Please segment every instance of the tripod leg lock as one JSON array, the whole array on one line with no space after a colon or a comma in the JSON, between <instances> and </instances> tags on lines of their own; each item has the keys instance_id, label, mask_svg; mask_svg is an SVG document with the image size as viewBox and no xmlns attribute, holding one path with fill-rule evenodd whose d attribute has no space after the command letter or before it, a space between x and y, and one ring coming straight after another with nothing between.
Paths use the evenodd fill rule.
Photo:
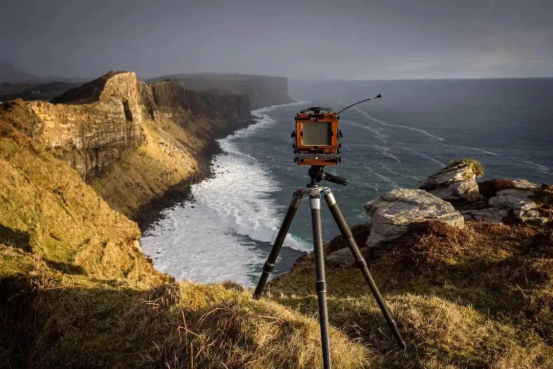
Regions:
<instances>
[{"instance_id":1,"label":"tripod leg lock","mask_svg":"<svg viewBox=\"0 0 553 369\"><path fill-rule=\"evenodd\" d=\"M359 260L354 261L356 262L353 264L357 267L361 269L368 268L368 266L365 260L363 258Z\"/></svg>"},{"instance_id":2,"label":"tripod leg lock","mask_svg":"<svg viewBox=\"0 0 553 369\"><path fill-rule=\"evenodd\" d=\"M273 270L275 265L268 262L267 262L264 264L263 271L268 273L272 273Z\"/></svg>"},{"instance_id":3,"label":"tripod leg lock","mask_svg":"<svg viewBox=\"0 0 553 369\"><path fill-rule=\"evenodd\" d=\"M325 281L317 281L316 284L316 292L319 293L326 293L326 285Z\"/></svg>"}]
</instances>

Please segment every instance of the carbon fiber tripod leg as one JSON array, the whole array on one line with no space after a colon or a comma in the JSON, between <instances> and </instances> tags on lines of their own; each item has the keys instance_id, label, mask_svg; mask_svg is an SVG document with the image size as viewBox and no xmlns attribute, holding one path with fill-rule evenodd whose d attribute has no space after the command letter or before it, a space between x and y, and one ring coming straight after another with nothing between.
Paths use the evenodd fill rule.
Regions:
<instances>
[{"instance_id":1,"label":"carbon fiber tripod leg","mask_svg":"<svg viewBox=\"0 0 553 369\"><path fill-rule=\"evenodd\" d=\"M398 329L395 321L391 315L371 275L366 262L362 255L356 242L339 208L334 196L331 192L326 192L324 196L330 211L343 237L347 240L349 248L352 252L358 266L361 270L382 312L398 344L401 349L406 349L406 344Z\"/></svg>"},{"instance_id":2,"label":"carbon fiber tripod leg","mask_svg":"<svg viewBox=\"0 0 553 369\"><path fill-rule=\"evenodd\" d=\"M316 273L316 289L318 297L319 313L323 359L323 367L327 369L331 368L329 335L328 330L328 313L326 295L326 287L325 274L324 259L322 235L321 212L321 203L320 194L310 196L310 205L312 217L313 238Z\"/></svg>"},{"instance_id":3,"label":"carbon fiber tripod leg","mask_svg":"<svg viewBox=\"0 0 553 369\"><path fill-rule=\"evenodd\" d=\"M264 265L262 274L255 290L253 297L257 299L259 298L268 279L274 268L275 263L282 246L285 238L288 232L298 208L299 208L303 194L302 192L296 191L293 195L292 199L282 223L268 258Z\"/></svg>"}]
</instances>

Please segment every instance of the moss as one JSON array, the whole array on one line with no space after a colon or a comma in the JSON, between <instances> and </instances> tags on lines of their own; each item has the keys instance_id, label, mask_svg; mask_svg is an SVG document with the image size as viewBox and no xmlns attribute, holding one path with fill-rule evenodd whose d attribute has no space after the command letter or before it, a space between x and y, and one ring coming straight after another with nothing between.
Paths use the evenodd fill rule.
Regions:
<instances>
[{"instance_id":1,"label":"moss","mask_svg":"<svg viewBox=\"0 0 553 369\"><path fill-rule=\"evenodd\" d=\"M480 161L474 159L468 158L461 158L463 159L454 160L450 161L450 162L446 168L451 168L462 164L467 166L470 167L473 172L476 176L478 178L483 176L484 174L484 169Z\"/></svg>"}]
</instances>

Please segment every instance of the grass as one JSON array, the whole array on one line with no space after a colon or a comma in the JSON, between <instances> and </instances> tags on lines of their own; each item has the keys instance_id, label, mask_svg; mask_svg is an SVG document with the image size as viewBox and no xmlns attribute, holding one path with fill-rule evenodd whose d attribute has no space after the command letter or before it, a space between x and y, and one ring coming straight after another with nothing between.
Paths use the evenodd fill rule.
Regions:
<instances>
[{"instance_id":1,"label":"grass","mask_svg":"<svg viewBox=\"0 0 553 369\"><path fill-rule=\"evenodd\" d=\"M55 158L40 145L14 129L9 124L0 122L0 216L0 241L12 246L41 255L50 263L51 267L70 273L82 273L97 278L127 278L131 280L158 281L167 278L153 270L151 264L147 262L139 247L140 232L136 224L130 221L123 215L110 209L109 205L99 197L97 193L82 180L78 173L67 164Z\"/></svg>"},{"instance_id":2,"label":"grass","mask_svg":"<svg viewBox=\"0 0 553 369\"><path fill-rule=\"evenodd\" d=\"M465 158L464 158L456 160L452 160L445 169L452 168L458 165L462 164L468 166L473 172L477 178L482 177L484 174L484 169L480 161L476 160L477 159Z\"/></svg>"},{"instance_id":3,"label":"grass","mask_svg":"<svg viewBox=\"0 0 553 369\"><path fill-rule=\"evenodd\" d=\"M317 321L269 300L252 300L250 292L232 284L201 285L188 282L154 285L125 281L101 281L79 276L70 276L50 269L43 261L11 247L0 246L3 261L0 271L0 289L8 300L0 305L11 332L0 330L0 363L27 367L66 367L101 368L107 367L228 368L310 368L321 367L319 330ZM332 329L333 361L337 368L365 368L371 355L370 350L351 340L336 329ZM35 323L29 326L30 316Z\"/></svg>"},{"instance_id":4,"label":"grass","mask_svg":"<svg viewBox=\"0 0 553 369\"><path fill-rule=\"evenodd\" d=\"M206 141L196 136L188 133L178 125L168 121L161 123L150 121L144 121L142 125L147 138L146 143L137 148L126 150L118 162L112 165L107 172L100 177L93 179L90 184L110 205L114 209L130 217L134 215L141 207L164 194L166 190L191 177L198 169L199 165L197 155L205 145Z\"/></svg>"},{"instance_id":5,"label":"grass","mask_svg":"<svg viewBox=\"0 0 553 369\"><path fill-rule=\"evenodd\" d=\"M382 354L370 361L370 367L396 368L553 368L553 237L550 230L519 226L495 225L469 221L463 231L439 223L418 225L405 236L395 241L394 250L371 262L371 270L409 346L406 352L398 352L378 308L368 289L360 272L352 268L327 268L330 318L333 326L345 330L349 337ZM304 314L315 316L317 312L317 300L314 290L314 267L310 256L299 261L292 272L277 279L271 284L269 297ZM354 228L354 234L367 231L360 228Z\"/></svg>"}]
</instances>

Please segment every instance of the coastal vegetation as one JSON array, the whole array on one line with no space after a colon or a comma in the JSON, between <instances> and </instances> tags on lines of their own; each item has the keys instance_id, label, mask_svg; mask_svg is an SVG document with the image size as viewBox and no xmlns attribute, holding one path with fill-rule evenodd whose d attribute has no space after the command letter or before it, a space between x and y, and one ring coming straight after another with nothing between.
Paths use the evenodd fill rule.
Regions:
<instances>
[{"instance_id":1,"label":"coastal vegetation","mask_svg":"<svg viewBox=\"0 0 553 369\"><path fill-rule=\"evenodd\" d=\"M140 208L201 169L196 156L218 134L239 126L212 116L197 94L185 92L172 82L146 88L130 73L114 73L100 81L106 90L82 107L18 101L0 109L0 334L0 366L14 367L151 368L313 368L321 366L320 343L312 254L299 259L291 272L272 280L261 300L252 300L251 291L232 283L206 285L176 280L154 269L139 247L140 230L132 218ZM333 365L337 368L553 368L553 228L546 223L553 207L551 185L530 188L539 213L531 217L522 211L508 224L501 223L515 213L498 219L498 224L470 220L457 227L435 222L420 222L407 227L402 235L386 243L388 252L368 253L370 268L409 346L405 351L399 351L360 272L352 267L327 267ZM462 187L465 202L482 204L478 187L485 199L522 185L505 179ZM485 171L480 163L470 158L450 163L459 175L455 183L470 183ZM85 122L74 135L66 121L49 121L49 117L62 117L83 112L91 119L108 116L113 121ZM243 98L202 95L235 112L235 119L243 117ZM359 245L364 245L372 228L362 223L351 229ZM327 255L347 247L340 235L324 246ZM428 183L429 191L449 197L451 190ZM184 119L179 125L167 118L172 116ZM523 219L539 220L543 223L525 223ZM453 172L439 172L439 179ZM112 77L121 83L109 85ZM468 166L472 175L464 175ZM89 98L74 91L75 96Z\"/></svg>"}]
</instances>

